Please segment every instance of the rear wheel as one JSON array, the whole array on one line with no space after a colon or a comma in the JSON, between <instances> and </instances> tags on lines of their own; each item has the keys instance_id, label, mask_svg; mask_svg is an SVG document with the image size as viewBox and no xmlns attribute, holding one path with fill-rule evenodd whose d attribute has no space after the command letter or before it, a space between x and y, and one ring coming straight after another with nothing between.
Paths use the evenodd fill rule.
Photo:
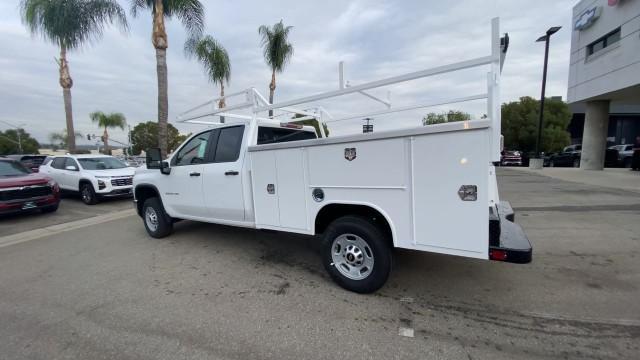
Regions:
<instances>
[{"instance_id":1,"label":"rear wheel","mask_svg":"<svg viewBox=\"0 0 640 360\"><path fill-rule=\"evenodd\" d=\"M155 238L161 238L165 237L171 233L173 229L173 222L170 217L166 214L159 198L155 197L145 200L143 207L143 219L146 231L151 236Z\"/></svg>"},{"instance_id":2,"label":"rear wheel","mask_svg":"<svg viewBox=\"0 0 640 360\"><path fill-rule=\"evenodd\" d=\"M549 165L549 167L555 167L555 165L554 160L550 160Z\"/></svg>"},{"instance_id":3,"label":"rear wheel","mask_svg":"<svg viewBox=\"0 0 640 360\"><path fill-rule=\"evenodd\" d=\"M322 256L325 269L336 283L345 289L359 293L371 293L382 287L386 281L390 273L392 261L392 256L388 238L381 229L363 217L357 216L343 216L330 224L323 235L322 244Z\"/></svg>"},{"instance_id":4,"label":"rear wheel","mask_svg":"<svg viewBox=\"0 0 640 360\"><path fill-rule=\"evenodd\" d=\"M632 160L632 158L631 157L627 157L626 159L625 157L623 164L625 168L631 168Z\"/></svg>"},{"instance_id":5,"label":"rear wheel","mask_svg":"<svg viewBox=\"0 0 640 360\"><path fill-rule=\"evenodd\" d=\"M98 198L93 187L90 183L83 183L80 187L80 192L81 198L84 203L88 205L94 205L98 203Z\"/></svg>"},{"instance_id":6,"label":"rear wheel","mask_svg":"<svg viewBox=\"0 0 640 360\"><path fill-rule=\"evenodd\" d=\"M579 168L580 166L580 159L578 158L576 159L574 159L573 162L573 167L575 168Z\"/></svg>"}]
</instances>

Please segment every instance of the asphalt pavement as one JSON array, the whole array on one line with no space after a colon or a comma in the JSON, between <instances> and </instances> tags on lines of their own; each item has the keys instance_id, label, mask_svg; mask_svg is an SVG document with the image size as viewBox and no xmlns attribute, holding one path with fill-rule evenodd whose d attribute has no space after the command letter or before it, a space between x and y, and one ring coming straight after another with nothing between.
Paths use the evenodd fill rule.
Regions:
<instances>
[{"instance_id":1,"label":"asphalt pavement","mask_svg":"<svg viewBox=\"0 0 640 360\"><path fill-rule=\"evenodd\" d=\"M62 199L58 209L55 213L43 214L38 210L34 210L29 212L5 215L0 215L0 237L54 225L63 224L72 221L86 219L111 212L129 209L133 208L132 198L106 198L96 205L85 205L77 194L62 194Z\"/></svg>"},{"instance_id":2,"label":"asphalt pavement","mask_svg":"<svg viewBox=\"0 0 640 360\"><path fill-rule=\"evenodd\" d=\"M512 202L518 221L534 244L534 261L529 265L517 265L398 250L394 270L386 286L373 295L359 295L340 289L327 277L318 258L318 242L316 238L182 221L171 237L159 240L147 237L140 219L135 216L93 222L89 225L0 248L0 359L446 359L532 359L555 358L590 359L636 359L640 351L640 222L640 194L623 190L574 183L510 169L498 169L501 198Z\"/></svg>"}]
</instances>

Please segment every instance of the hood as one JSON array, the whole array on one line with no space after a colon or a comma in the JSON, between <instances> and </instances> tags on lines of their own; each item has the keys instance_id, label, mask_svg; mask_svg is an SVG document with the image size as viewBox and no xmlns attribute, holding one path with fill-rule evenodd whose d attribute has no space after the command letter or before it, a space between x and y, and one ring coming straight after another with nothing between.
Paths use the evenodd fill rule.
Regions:
<instances>
[{"instance_id":1,"label":"hood","mask_svg":"<svg viewBox=\"0 0 640 360\"><path fill-rule=\"evenodd\" d=\"M38 173L31 173L20 176L10 176L6 177L0 176L0 188L5 188L23 186L45 184L52 179L44 174Z\"/></svg>"},{"instance_id":2,"label":"hood","mask_svg":"<svg viewBox=\"0 0 640 360\"><path fill-rule=\"evenodd\" d=\"M116 177L125 176L133 176L135 172L135 168L131 167L125 167L127 168L118 169L96 170L84 170L84 172L92 175L97 177L104 176Z\"/></svg>"}]
</instances>

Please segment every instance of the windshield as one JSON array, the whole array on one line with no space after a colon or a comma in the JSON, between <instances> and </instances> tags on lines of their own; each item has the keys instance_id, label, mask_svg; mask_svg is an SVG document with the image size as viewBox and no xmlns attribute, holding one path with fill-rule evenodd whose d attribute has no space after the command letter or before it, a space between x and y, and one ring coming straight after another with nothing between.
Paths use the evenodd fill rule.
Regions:
<instances>
[{"instance_id":1,"label":"windshield","mask_svg":"<svg viewBox=\"0 0 640 360\"><path fill-rule=\"evenodd\" d=\"M18 162L14 161L0 161L0 176L19 176L31 173L30 171Z\"/></svg>"},{"instance_id":2,"label":"windshield","mask_svg":"<svg viewBox=\"0 0 640 360\"><path fill-rule=\"evenodd\" d=\"M119 169L127 167L123 162L115 158L109 157L100 157L96 158L79 158L77 159L80 163L83 169L88 170L100 170Z\"/></svg>"}]
</instances>

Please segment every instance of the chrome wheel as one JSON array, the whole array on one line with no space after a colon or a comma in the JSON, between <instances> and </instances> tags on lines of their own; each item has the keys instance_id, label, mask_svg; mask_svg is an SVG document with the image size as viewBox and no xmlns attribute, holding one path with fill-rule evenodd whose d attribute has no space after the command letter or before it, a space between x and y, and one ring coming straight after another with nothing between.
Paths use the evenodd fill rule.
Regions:
<instances>
[{"instance_id":1,"label":"chrome wheel","mask_svg":"<svg viewBox=\"0 0 640 360\"><path fill-rule=\"evenodd\" d=\"M155 232L158 228L158 216L155 210L151 207L147 207L145 211L145 222L149 230L153 232Z\"/></svg>"},{"instance_id":2,"label":"chrome wheel","mask_svg":"<svg viewBox=\"0 0 640 360\"><path fill-rule=\"evenodd\" d=\"M369 245L359 236L352 234L343 234L334 239L332 246L332 260L334 265L342 275L353 280L362 280L368 277L372 272L374 264L374 259L373 252Z\"/></svg>"}]
</instances>

